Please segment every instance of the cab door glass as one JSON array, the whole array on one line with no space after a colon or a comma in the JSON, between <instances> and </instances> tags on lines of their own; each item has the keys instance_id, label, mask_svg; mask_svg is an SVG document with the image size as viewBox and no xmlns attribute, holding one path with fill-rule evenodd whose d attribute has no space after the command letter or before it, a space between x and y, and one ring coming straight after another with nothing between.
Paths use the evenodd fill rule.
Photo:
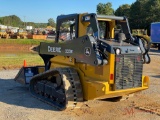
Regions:
<instances>
[{"instance_id":1,"label":"cab door glass","mask_svg":"<svg viewBox=\"0 0 160 120\"><path fill-rule=\"evenodd\" d=\"M59 40L66 41L75 39L75 20L69 20L71 21L66 21L62 23L60 27Z\"/></svg>"}]
</instances>

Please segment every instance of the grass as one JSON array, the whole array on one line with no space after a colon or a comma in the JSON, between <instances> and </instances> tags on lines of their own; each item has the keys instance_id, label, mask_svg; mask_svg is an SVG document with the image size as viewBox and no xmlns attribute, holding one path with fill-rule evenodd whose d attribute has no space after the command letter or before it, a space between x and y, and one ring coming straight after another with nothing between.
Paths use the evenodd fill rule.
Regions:
<instances>
[{"instance_id":1,"label":"grass","mask_svg":"<svg viewBox=\"0 0 160 120\"><path fill-rule=\"evenodd\" d=\"M17 44L30 45L39 45L41 41L42 42L53 42L53 40L43 40L29 39L0 39L0 44Z\"/></svg>"},{"instance_id":2,"label":"grass","mask_svg":"<svg viewBox=\"0 0 160 120\"><path fill-rule=\"evenodd\" d=\"M27 66L30 66L43 65L43 61L39 55L34 53L0 53L0 64L1 62L0 67L0 69L10 69L21 68L23 65L25 59L26 61Z\"/></svg>"},{"instance_id":3,"label":"grass","mask_svg":"<svg viewBox=\"0 0 160 120\"><path fill-rule=\"evenodd\" d=\"M24 49L26 44L26 46L29 45L39 45L41 41L42 42L53 42L53 40L43 40L27 39L0 39L0 45L2 46L6 46L6 49L8 50L8 49L12 49L12 50L7 51L6 50L2 49L1 48L0 55L0 70L5 69L14 69L18 68L18 69L22 67L23 65L24 60L26 60L27 66L31 66L42 65L44 64L43 61L39 55L34 53L29 52L29 50L27 51L23 51L19 48L19 50L17 47L16 51L13 50L13 48L14 47L10 47L7 49L7 45L10 46L12 46L17 45L15 46L20 47L23 45L23 47ZM18 52L20 52L21 50L21 53ZM20 46L17 46L18 45Z\"/></svg>"}]
</instances>

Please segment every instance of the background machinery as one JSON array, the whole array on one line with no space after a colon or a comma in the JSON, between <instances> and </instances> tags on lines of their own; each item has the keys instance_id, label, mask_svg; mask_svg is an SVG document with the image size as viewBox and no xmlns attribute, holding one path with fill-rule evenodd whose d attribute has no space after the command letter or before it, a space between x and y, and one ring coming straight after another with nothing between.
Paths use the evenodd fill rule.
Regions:
<instances>
[{"instance_id":1,"label":"background machinery","mask_svg":"<svg viewBox=\"0 0 160 120\"><path fill-rule=\"evenodd\" d=\"M17 36L17 38L26 39L28 34L26 30L22 29L18 29Z\"/></svg>"},{"instance_id":2,"label":"background machinery","mask_svg":"<svg viewBox=\"0 0 160 120\"><path fill-rule=\"evenodd\" d=\"M151 40L150 36L148 36L147 32L148 34L147 29L132 29L132 36L135 37L141 37L139 38L144 39L143 42L146 47L147 49L148 47L148 51L150 49L151 45Z\"/></svg>"},{"instance_id":3,"label":"background machinery","mask_svg":"<svg viewBox=\"0 0 160 120\"><path fill-rule=\"evenodd\" d=\"M143 70L143 63L149 63L150 59L148 55L148 48L146 48L143 41L146 41L140 37L132 37L130 30L128 21L126 17L108 16L84 13L86 14L78 14L62 15L57 17L56 38L54 43L47 43L43 42L36 48L39 54L44 61L44 66L25 67L21 68L14 80L23 84L29 84L30 91L32 95L52 105L61 110L63 110L69 107L75 108L80 103L86 100L100 99L111 98L120 98L125 95L127 95L143 90L147 89L149 85L149 76L142 76ZM61 30L64 26L68 28L69 32L69 39L64 41L60 41Z\"/></svg>"},{"instance_id":4,"label":"background machinery","mask_svg":"<svg viewBox=\"0 0 160 120\"><path fill-rule=\"evenodd\" d=\"M139 36L143 38L149 42L151 42L150 38L151 37L147 35L147 30L145 29L132 29L132 35L135 36Z\"/></svg>"},{"instance_id":5,"label":"background machinery","mask_svg":"<svg viewBox=\"0 0 160 120\"><path fill-rule=\"evenodd\" d=\"M7 34L6 29L2 28L0 28L0 39L3 38L7 39L8 37L9 39L9 34Z\"/></svg>"},{"instance_id":6,"label":"background machinery","mask_svg":"<svg viewBox=\"0 0 160 120\"><path fill-rule=\"evenodd\" d=\"M27 33L28 35L27 31L21 28L17 30L17 32L10 34L10 37L14 39L23 39L27 38Z\"/></svg>"},{"instance_id":7,"label":"background machinery","mask_svg":"<svg viewBox=\"0 0 160 120\"><path fill-rule=\"evenodd\" d=\"M160 22L154 22L152 23L151 24L151 40L153 41L151 41L154 46L155 47L159 48L157 49L160 50Z\"/></svg>"}]
</instances>

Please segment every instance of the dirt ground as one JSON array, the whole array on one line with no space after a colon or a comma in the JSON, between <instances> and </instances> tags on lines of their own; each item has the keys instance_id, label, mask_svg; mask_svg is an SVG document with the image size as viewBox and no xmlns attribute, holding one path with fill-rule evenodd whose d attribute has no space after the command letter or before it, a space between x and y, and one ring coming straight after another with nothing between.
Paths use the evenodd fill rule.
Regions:
<instances>
[{"instance_id":1,"label":"dirt ground","mask_svg":"<svg viewBox=\"0 0 160 120\"><path fill-rule=\"evenodd\" d=\"M28 45L14 44L15 45L7 44L0 44L0 52L13 51L29 51L31 47L35 46L37 45Z\"/></svg>"},{"instance_id":2,"label":"dirt ground","mask_svg":"<svg viewBox=\"0 0 160 120\"><path fill-rule=\"evenodd\" d=\"M0 93L0 120L160 120L160 51L155 50L151 50L150 55L152 62L148 65L144 65L144 74L150 76L150 88L144 91L136 93L134 96L124 101L117 102L113 102L105 100L102 101L100 100L89 101L85 103L88 105L79 109L60 111L56 110L55 108L32 97L28 90L28 88L23 86L18 83L14 82L13 79L19 70L6 70L0 71L0 86L1 84Z\"/></svg>"}]
</instances>

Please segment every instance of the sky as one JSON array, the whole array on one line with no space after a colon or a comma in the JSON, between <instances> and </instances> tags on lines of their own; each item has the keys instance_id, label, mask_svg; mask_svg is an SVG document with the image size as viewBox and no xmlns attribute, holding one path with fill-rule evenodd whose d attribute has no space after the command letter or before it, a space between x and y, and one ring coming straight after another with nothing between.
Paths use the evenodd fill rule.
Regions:
<instances>
[{"instance_id":1,"label":"sky","mask_svg":"<svg viewBox=\"0 0 160 120\"><path fill-rule=\"evenodd\" d=\"M112 3L112 7L115 11L120 5L126 4L130 4L130 5L136 1L137 0L0 0L0 17L12 15L16 15L16 16L20 17L21 20L25 22L45 23L47 23L49 18L53 18L56 22L56 17L59 15L64 14L83 13L87 12L90 13L96 13L96 6L100 3L105 3L110 2Z\"/></svg>"}]
</instances>

